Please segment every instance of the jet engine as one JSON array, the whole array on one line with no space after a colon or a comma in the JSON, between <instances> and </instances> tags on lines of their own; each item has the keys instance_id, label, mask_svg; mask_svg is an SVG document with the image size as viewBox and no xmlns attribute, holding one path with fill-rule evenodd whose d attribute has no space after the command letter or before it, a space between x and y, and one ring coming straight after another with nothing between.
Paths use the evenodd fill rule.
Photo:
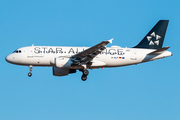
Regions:
<instances>
[{"instance_id":1,"label":"jet engine","mask_svg":"<svg viewBox=\"0 0 180 120\"><path fill-rule=\"evenodd\" d=\"M72 58L61 57L57 57L59 58L55 58L55 67L58 68L67 68L71 67L72 62L71 59Z\"/></svg>"},{"instance_id":2,"label":"jet engine","mask_svg":"<svg viewBox=\"0 0 180 120\"><path fill-rule=\"evenodd\" d=\"M76 69L71 69L63 68L59 68L53 67L53 75L56 76L65 76L72 73L76 73Z\"/></svg>"}]
</instances>

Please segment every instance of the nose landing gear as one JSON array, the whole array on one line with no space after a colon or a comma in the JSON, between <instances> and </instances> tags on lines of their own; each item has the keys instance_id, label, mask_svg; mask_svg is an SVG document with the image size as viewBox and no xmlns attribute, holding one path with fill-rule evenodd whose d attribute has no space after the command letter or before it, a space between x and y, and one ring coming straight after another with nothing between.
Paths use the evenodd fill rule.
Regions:
<instances>
[{"instance_id":1,"label":"nose landing gear","mask_svg":"<svg viewBox=\"0 0 180 120\"><path fill-rule=\"evenodd\" d=\"M30 73L29 71L28 75L30 78L32 76L32 72L31 74L33 66L31 64L29 67Z\"/></svg>"},{"instance_id":2,"label":"nose landing gear","mask_svg":"<svg viewBox=\"0 0 180 120\"><path fill-rule=\"evenodd\" d=\"M85 69L83 70L81 70L83 74L81 78L83 80L81 81L86 81L87 80L87 76L89 73L89 71Z\"/></svg>"}]
</instances>

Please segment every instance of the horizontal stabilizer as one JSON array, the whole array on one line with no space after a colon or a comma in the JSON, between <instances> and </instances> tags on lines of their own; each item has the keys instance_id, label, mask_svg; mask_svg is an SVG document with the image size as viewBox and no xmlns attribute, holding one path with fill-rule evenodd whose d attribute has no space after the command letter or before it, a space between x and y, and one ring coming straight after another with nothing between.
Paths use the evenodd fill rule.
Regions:
<instances>
[{"instance_id":1,"label":"horizontal stabilizer","mask_svg":"<svg viewBox=\"0 0 180 120\"><path fill-rule=\"evenodd\" d=\"M149 55L155 55L160 54L164 52L171 47L164 47L159 49L158 49L148 54Z\"/></svg>"}]
</instances>

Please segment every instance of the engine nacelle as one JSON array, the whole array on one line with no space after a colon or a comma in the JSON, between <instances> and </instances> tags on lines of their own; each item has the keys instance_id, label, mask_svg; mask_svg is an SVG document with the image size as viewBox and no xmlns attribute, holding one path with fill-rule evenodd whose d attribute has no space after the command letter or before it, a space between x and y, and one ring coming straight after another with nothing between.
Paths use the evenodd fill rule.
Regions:
<instances>
[{"instance_id":1,"label":"engine nacelle","mask_svg":"<svg viewBox=\"0 0 180 120\"><path fill-rule=\"evenodd\" d=\"M56 76L65 76L72 73L76 73L76 69L71 69L63 68L59 68L53 67L53 75Z\"/></svg>"},{"instance_id":2,"label":"engine nacelle","mask_svg":"<svg viewBox=\"0 0 180 120\"><path fill-rule=\"evenodd\" d=\"M55 60L55 67L58 68L67 68L71 67L72 62L71 59L72 58L61 57L57 57L59 58L55 58L54 62Z\"/></svg>"}]
</instances>

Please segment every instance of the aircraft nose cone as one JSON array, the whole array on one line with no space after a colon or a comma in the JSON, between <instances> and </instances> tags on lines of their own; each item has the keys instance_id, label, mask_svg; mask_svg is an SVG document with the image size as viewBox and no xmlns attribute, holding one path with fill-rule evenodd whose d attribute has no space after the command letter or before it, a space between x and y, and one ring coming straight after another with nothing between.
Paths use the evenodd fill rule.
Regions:
<instances>
[{"instance_id":1,"label":"aircraft nose cone","mask_svg":"<svg viewBox=\"0 0 180 120\"><path fill-rule=\"evenodd\" d=\"M5 60L10 63L12 63L12 58L13 60L12 55L7 55L9 56L6 56Z\"/></svg>"},{"instance_id":2,"label":"aircraft nose cone","mask_svg":"<svg viewBox=\"0 0 180 120\"><path fill-rule=\"evenodd\" d=\"M10 60L10 59L9 55L8 56L7 55L5 59L8 63Z\"/></svg>"}]
</instances>

